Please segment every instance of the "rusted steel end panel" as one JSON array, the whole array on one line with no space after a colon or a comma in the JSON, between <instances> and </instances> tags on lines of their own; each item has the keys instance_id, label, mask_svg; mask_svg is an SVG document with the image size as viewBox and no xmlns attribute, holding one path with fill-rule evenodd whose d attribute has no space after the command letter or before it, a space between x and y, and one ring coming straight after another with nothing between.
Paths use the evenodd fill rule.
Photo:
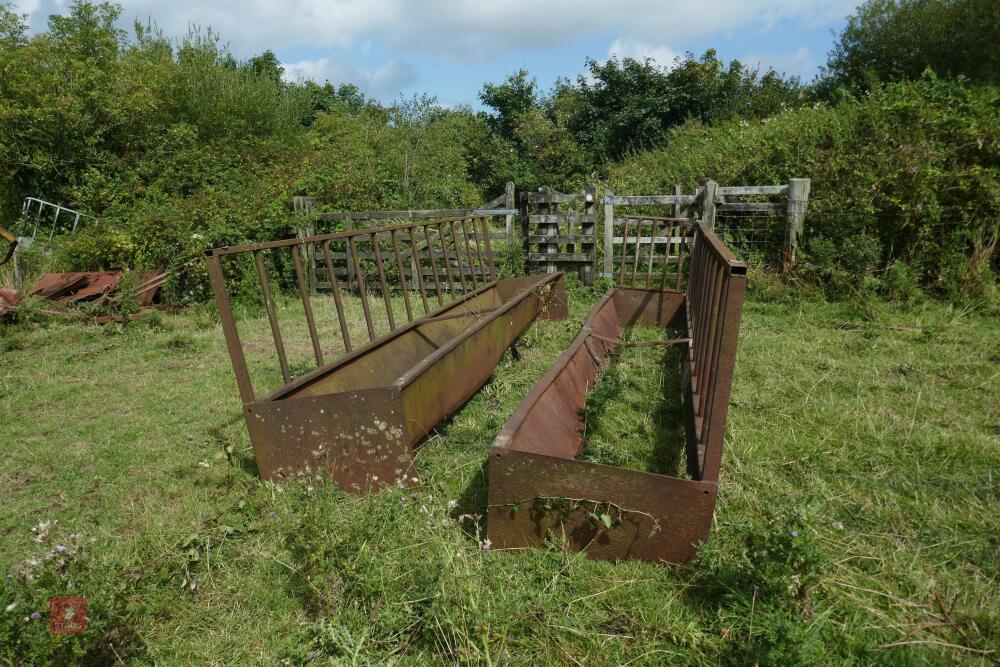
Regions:
<instances>
[{"instance_id":1,"label":"rusted steel end panel","mask_svg":"<svg viewBox=\"0 0 1000 667\"><path fill-rule=\"evenodd\" d=\"M558 321L566 319L569 315L567 294L563 275L560 271L558 280L550 283L550 290L544 297L542 309L537 318L543 321Z\"/></svg>"},{"instance_id":2,"label":"rusted steel end panel","mask_svg":"<svg viewBox=\"0 0 1000 667\"><path fill-rule=\"evenodd\" d=\"M685 294L680 291L621 287L617 287L611 291L615 307L624 327L638 324L682 330L686 327L685 302Z\"/></svg>"},{"instance_id":3,"label":"rusted steel end panel","mask_svg":"<svg viewBox=\"0 0 1000 667\"><path fill-rule=\"evenodd\" d=\"M410 484L416 476L411 445L406 433L401 396L395 388L387 387L278 401L259 401L244 409L259 472L263 478L275 481L305 472L325 472L339 488L349 492L366 493L397 483Z\"/></svg>"},{"instance_id":4,"label":"rusted steel end panel","mask_svg":"<svg viewBox=\"0 0 1000 667\"><path fill-rule=\"evenodd\" d=\"M676 478L567 459L515 451L503 446L493 446L490 457L489 484L488 534L494 548L517 548L542 545L548 536L564 537L571 549L583 551L591 558L615 560L629 558L658 562L683 563L695 554L697 544L708 538L716 499L717 484ZM610 528L589 516L594 512L607 515L613 524Z\"/></svg>"}]
</instances>

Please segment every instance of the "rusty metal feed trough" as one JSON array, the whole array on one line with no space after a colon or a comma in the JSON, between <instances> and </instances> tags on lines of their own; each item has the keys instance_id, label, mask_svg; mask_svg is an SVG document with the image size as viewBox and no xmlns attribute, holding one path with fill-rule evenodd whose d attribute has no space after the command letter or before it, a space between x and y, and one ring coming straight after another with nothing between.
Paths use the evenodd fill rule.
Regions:
<instances>
[{"instance_id":1,"label":"rusty metal feed trough","mask_svg":"<svg viewBox=\"0 0 1000 667\"><path fill-rule=\"evenodd\" d=\"M636 558L651 561L684 562L693 556L697 543L706 539L712 522L746 278L746 265L735 259L718 238L696 222L686 291L615 286L591 311L580 334L552 368L529 392L492 445L489 462L489 537L496 548L514 548L541 544L549 533L564 534L571 547L602 559ZM683 345L681 378L690 480L575 460L583 447L581 409L624 328L635 324L654 325L683 332L686 338L673 341ZM663 258L664 265L675 259L679 276L684 254L677 258Z\"/></svg>"},{"instance_id":2,"label":"rusty metal feed trough","mask_svg":"<svg viewBox=\"0 0 1000 667\"><path fill-rule=\"evenodd\" d=\"M504 352L535 318L564 319L568 314L562 273L497 280L486 219L459 218L366 229L212 250L207 255L208 267L260 474L273 481L305 469L325 471L342 490L364 494L388 485L415 481L413 447L441 420L463 404L491 375ZM254 393L220 258L239 253L252 253L285 385L259 398ZM289 249L316 360L316 369L292 379L262 253ZM334 361L325 360L304 278L301 250L310 245L320 249L329 269L345 355ZM391 327L388 334L376 338L365 275L369 270L359 260L361 242L368 243L377 262L378 285ZM363 305L370 343L353 347L344 309L345 291L354 289ZM406 323L396 326L390 295L396 293L406 297ZM334 259L350 261L353 275L342 292ZM390 285L382 252L395 259L397 285ZM426 264L432 267L434 291L430 296L422 278ZM419 286L414 299L423 304L424 316L418 316L408 291ZM380 251L379 238L391 239L390 251ZM407 284L407 275L419 285ZM434 297L440 305L431 310Z\"/></svg>"}]
</instances>

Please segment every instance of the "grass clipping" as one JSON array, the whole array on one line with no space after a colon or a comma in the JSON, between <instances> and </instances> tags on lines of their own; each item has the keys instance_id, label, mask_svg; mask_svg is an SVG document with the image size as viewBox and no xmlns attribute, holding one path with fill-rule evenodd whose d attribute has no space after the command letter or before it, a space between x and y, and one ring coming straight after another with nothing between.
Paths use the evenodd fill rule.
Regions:
<instances>
[{"instance_id":1,"label":"grass clipping","mask_svg":"<svg viewBox=\"0 0 1000 667\"><path fill-rule=\"evenodd\" d=\"M643 347L618 347L587 397L584 410L583 449L578 459L612 466L678 476L684 476L684 432L682 418L682 396L680 382L680 362L682 345L656 345ZM664 329L654 326L635 325L624 330L620 338L622 343L641 343L665 339Z\"/></svg>"}]
</instances>

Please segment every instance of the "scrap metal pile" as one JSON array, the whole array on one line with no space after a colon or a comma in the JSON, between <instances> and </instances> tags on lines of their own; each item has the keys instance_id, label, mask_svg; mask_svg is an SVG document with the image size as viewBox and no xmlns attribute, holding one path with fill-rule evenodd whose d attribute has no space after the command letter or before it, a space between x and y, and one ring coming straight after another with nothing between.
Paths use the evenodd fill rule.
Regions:
<instances>
[{"instance_id":1,"label":"scrap metal pile","mask_svg":"<svg viewBox=\"0 0 1000 667\"><path fill-rule=\"evenodd\" d=\"M54 305L63 306L87 302L104 303L121 297L123 293L137 301L141 314L152 307L162 285L177 269L169 272L161 269L132 272L128 290L119 289L125 273L121 271L71 272L46 273L27 291L28 295L43 299ZM58 236L77 233L85 220L97 221L94 217L63 206L28 196L24 201L18 235L0 227L0 238L6 247L0 247L0 266L13 261L14 285L20 286L22 278L17 256L25 249L34 246L46 251L46 244ZM22 289L6 288L0 290L0 316L17 308L24 297ZM100 317L95 320L101 323L117 318ZM177 268L185 268L190 262Z\"/></svg>"},{"instance_id":2,"label":"scrap metal pile","mask_svg":"<svg viewBox=\"0 0 1000 667\"><path fill-rule=\"evenodd\" d=\"M504 352L535 318L562 319L568 316L563 274L551 273L498 280L487 218L460 217L210 250L206 259L260 474L270 480L322 471L346 492L369 493L389 485L418 483L413 447L441 420L459 407L489 379ZM626 280L628 233L626 227L619 281L591 311L578 337L520 404L493 444L489 454L488 533L495 547L514 548L540 544L554 531L566 536L570 546L597 558L684 562L708 535L713 514L747 270L706 226L683 219L648 218L649 238L640 237L637 225L631 280ZM583 441L580 411L625 328L635 324L660 326L670 335L654 344L681 346L688 479L577 461ZM242 258L255 267L283 384L263 396L256 393L231 298L231 285ZM314 369L293 378L267 268L290 258L315 361ZM338 328L335 346L321 334L306 284L303 254L322 256L330 283ZM347 299L361 301L369 341L359 345L349 328ZM377 336L370 298L382 299L389 330ZM672 235L662 257L651 256L661 227ZM647 244L645 286L636 287L641 243ZM594 523L594 509L608 507L614 521ZM405 300L405 323L396 323L399 296ZM328 358L333 346L340 356Z\"/></svg>"}]
</instances>

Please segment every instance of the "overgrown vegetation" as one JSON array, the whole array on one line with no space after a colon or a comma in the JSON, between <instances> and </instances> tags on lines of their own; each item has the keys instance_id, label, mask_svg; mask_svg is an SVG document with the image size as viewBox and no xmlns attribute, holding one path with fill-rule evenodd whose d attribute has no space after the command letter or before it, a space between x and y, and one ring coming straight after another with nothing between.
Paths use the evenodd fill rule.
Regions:
<instances>
[{"instance_id":1,"label":"overgrown vegetation","mask_svg":"<svg viewBox=\"0 0 1000 667\"><path fill-rule=\"evenodd\" d=\"M709 126L693 122L672 131L667 148L646 152L611 169L607 183L617 192L663 192L675 182L692 189L705 174L721 183L770 183L782 181L785 174L809 174L812 181L808 215L807 266L802 275L826 284L834 295L869 291L880 286L891 292L928 286L934 294L956 300L995 299L995 272L1000 255L994 253L1000 230L1000 89L943 80L929 72L916 81L887 84L861 98L787 111L760 121L735 121Z\"/></svg>"},{"instance_id":2,"label":"overgrown vegetation","mask_svg":"<svg viewBox=\"0 0 1000 667\"><path fill-rule=\"evenodd\" d=\"M544 92L524 69L482 89L483 113L462 107L445 109L426 96L384 105L367 98L355 86L282 81L282 65L271 51L239 63L211 30L193 31L175 42L150 24L137 24L130 36L115 27L119 7L77 0L65 14L51 17L48 31L30 36L23 19L0 4L0 162L0 223L12 227L22 197L31 194L73 206L101 218L77 237L61 239L54 267L68 269L176 265L210 245L282 237L292 233L291 196L316 195L331 209L473 206L500 194L509 179L524 191L545 185L561 191L605 183L619 193L650 194L680 183L688 188L710 177L723 184L779 184L796 175L812 178L812 200L806 229L811 268L798 276L835 296L875 290L909 299L928 291L934 296L980 303L995 300L1000 180L1000 98L993 45L1000 38L995 3L982 0L872 0L861 6L839 38L822 75L812 84L722 61L713 50L664 63L626 59L587 60L587 75L562 79ZM197 270L188 282L168 286L169 300L200 301L208 296Z\"/></svg>"},{"instance_id":3,"label":"overgrown vegetation","mask_svg":"<svg viewBox=\"0 0 1000 667\"><path fill-rule=\"evenodd\" d=\"M148 663L371 664L485 663L490 664L991 664L1000 656L998 501L994 476L1000 461L997 319L982 305L996 299L1000 205L1000 104L985 44L997 43L997 22L978 21L974 38L940 48L939 26L970 25L962 13L990 2L872 1L851 21L822 80L810 85L705 56L684 58L672 69L629 60L587 63L591 74L542 93L525 71L483 88L484 113L439 107L427 97L382 106L348 85L285 82L274 53L237 63L212 32L193 32L175 43L147 24L128 37L115 29L116 6L79 2L32 37L21 18L0 7L0 224L10 227L24 195L39 195L94 213L102 222L58 243L55 257L33 256L33 268L147 267L179 263L206 246L289 235L291 195L319 195L332 209L473 205L498 194L504 180L569 189L599 180L620 193L651 193L712 178L722 183L779 183L794 175L813 178L804 265L789 281L752 264L727 433L716 522L696 561L680 567L588 561L551 535L545 548L499 553L485 540L486 448L529 388L569 344L602 288L571 288L569 321L534 323L490 382L418 448L419 488L349 498L319 478L263 483L257 473L221 331L197 262L185 281L168 285L167 299L195 303L179 316L148 315L130 324L98 327L52 318L45 305L30 299L0 328L0 539L0 665ZM678 415L669 401L673 347L622 349L590 397L586 456L616 465L679 472L662 447ZM236 293L253 379L263 387L279 383L262 303ZM52 636L47 628L50 595L86 595L89 632L79 636ZM305 325L283 329L293 373L312 369ZM328 299L316 299L316 320L325 340L336 340L337 317ZM302 321L298 299L277 294L282 322ZM348 297L349 325L363 327L360 305ZM936 24L910 25L919 12L932 12ZM520 271L515 252L505 256L505 270ZM662 335L637 328L633 341Z\"/></svg>"},{"instance_id":4,"label":"overgrown vegetation","mask_svg":"<svg viewBox=\"0 0 1000 667\"><path fill-rule=\"evenodd\" d=\"M840 87L856 90L865 90L882 82L918 78L927 68L948 77L961 76L978 83L1000 84L1000 56L995 48L1000 16L1000 6L990 0L871 0L859 6L840 35L829 57L828 64L820 82L820 89L825 93Z\"/></svg>"},{"instance_id":5,"label":"overgrown vegetation","mask_svg":"<svg viewBox=\"0 0 1000 667\"><path fill-rule=\"evenodd\" d=\"M1000 649L995 583L1000 575L996 526L998 348L995 317L931 303L900 309L862 301L825 305L807 300L747 303L724 457L717 522L697 561L679 568L636 562L593 562L563 549L557 534L546 549L507 552L485 549L486 448L523 396L570 342L601 290L573 289L570 321L533 324L518 344L521 359L505 356L492 380L417 451L420 487L355 499L316 479L273 485L258 478L221 332L207 308L105 328L51 323L16 332L19 347L0 364L1 459L0 571L0 642L2 661L30 664L79 661L288 663L419 664L451 662L624 664L787 664L791 663L988 664ZM49 595L86 594L90 632L82 636L53 637L47 629ZM248 350L270 344L265 313L247 319ZM289 353L309 356L308 336L289 333ZM332 305L316 300L321 326L334 327ZM290 321L295 298L280 302L282 321ZM360 319L360 306L352 300L348 312Z\"/></svg>"}]
</instances>

